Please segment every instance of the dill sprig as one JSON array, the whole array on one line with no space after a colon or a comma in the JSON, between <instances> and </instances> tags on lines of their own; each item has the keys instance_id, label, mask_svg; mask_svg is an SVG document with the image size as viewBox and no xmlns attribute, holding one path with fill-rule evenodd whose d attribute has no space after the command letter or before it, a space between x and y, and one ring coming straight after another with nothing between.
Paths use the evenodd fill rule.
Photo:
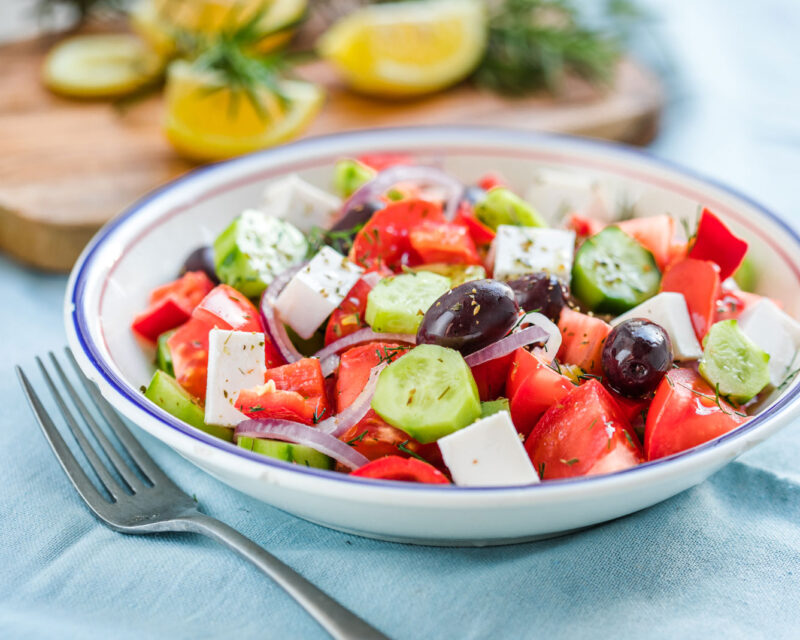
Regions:
<instances>
[{"instance_id":1,"label":"dill sprig","mask_svg":"<svg viewBox=\"0 0 800 640\"><path fill-rule=\"evenodd\" d=\"M602 27L590 25L570 0L500 0L490 7L488 43L487 51L473 78L477 84L497 92L512 95L520 95L544 89L558 94L566 75L575 75L595 84L606 84L611 81L615 66L621 54L624 37L630 27L641 15L629 0L607 0Z\"/></svg>"}]
</instances>

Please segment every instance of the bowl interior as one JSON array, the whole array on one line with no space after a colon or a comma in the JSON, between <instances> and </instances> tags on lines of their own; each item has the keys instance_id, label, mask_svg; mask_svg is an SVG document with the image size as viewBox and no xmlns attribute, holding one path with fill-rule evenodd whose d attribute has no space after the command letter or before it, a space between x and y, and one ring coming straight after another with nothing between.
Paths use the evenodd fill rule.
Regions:
<instances>
[{"instance_id":1,"label":"bowl interior","mask_svg":"<svg viewBox=\"0 0 800 640\"><path fill-rule=\"evenodd\" d=\"M133 393L148 381L153 371L153 351L136 340L129 329L132 318L145 307L150 289L175 277L186 255L197 246L208 243L244 208L260 206L264 185L293 172L319 187L330 189L333 163L338 157L389 150L416 154L423 162L437 164L466 183L473 183L486 172L498 172L521 194L541 170L568 170L605 186L615 204L635 204L636 216L669 213L694 228L701 206L708 206L751 243L751 255L759 269L758 292L779 300L790 314L797 316L800 308L800 241L784 223L745 198L635 152L609 145L563 138L497 130L443 128L362 132L311 140L199 170L148 196L106 227L86 252L73 273L71 299L77 313L68 315L85 345Z\"/></svg>"}]
</instances>

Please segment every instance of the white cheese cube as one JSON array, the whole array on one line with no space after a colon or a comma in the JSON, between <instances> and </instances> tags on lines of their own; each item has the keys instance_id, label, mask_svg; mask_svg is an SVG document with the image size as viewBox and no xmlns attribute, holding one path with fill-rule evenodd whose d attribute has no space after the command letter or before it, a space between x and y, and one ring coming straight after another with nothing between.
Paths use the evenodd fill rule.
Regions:
<instances>
[{"instance_id":1,"label":"white cheese cube","mask_svg":"<svg viewBox=\"0 0 800 640\"><path fill-rule=\"evenodd\" d=\"M703 352L694 330L684 296L677 292L662 292L644 302L638 306L612 320L610 325L615 326L626 320L634 318L645 318L661 326L668 334L672 345L674 358L679 361L683 361L699 359Z\"/></svg>"},{"instance_id":2,"label":"white cheese cube","mask_svg":"<svg viewBox=\"0 0 800 640\"><path fill-rule=\"evenodd\" d=\"M493 278L501 280L506 280L535 272L545 272L567 281L570 276L574 254L575 232L555 229L500 225L497 230L497 234L492 244L490 259L494 264Z\"/></svg>"},{"instance_id":3,"label":"white cheese cube","mask_svg":"<svg viewBox=\"0 0 800 640\"><path fill-rule=\"evenodd\" d=\"M764 298L745 310L738 319L739 327L745 335L770 356L769 367L771 384L776 387L781 384L789 373L800 347L800 324L780 309L771 300Z\"/></svg>"},{"instance_id":4,"label":"white cheese cube","mask_svg":"<svg viewBox=\"0 0 800 640\"><path fill-rule=\"evenodd\" d=\"M341 207L342 202L338 197L312 185L295 174L290 175L266 186L264 193L264 204L262 208L271 215L287 220L306 233L314 226L325 228L330 227L336 214Z\"/></svg>"},{"instance_id":5,"label":"white cheese cube","mask_svg":"<svg viewBox=\"0 0 800 640\"><path fill-rule=\"evenodd\" d=\"M233 406L240 390L251 388L264 384L266 370L265 361L265 335L261 333L224 330L215 328L209 332L208 371L205 410L205 423L231 427L248 418Z\"/></svg>"},{"instance_id":6,"label":"white cheese cube","mask_svg":"<svg viewBox=\"0 0 800 640\"><path fill-rule=\"evenodd\" d=\"M529 458L507 411L502 411L480 420L437 441L444 461L450 471L455 484L462 486L503 486L539 483L539 478Z\"/></svg>"},{"instance_id":7,"label":"white cheese cube","mask_svg":"<svg viewBox=\"0 0 800 640\"><path fill-rule=\"evenodd\" d=\"M535 174L532 182L525 192L525 200L529 203L552 224L558 224L567 214L578 213L609 223L613 217L613 209L608 189L600 183L586 176L562 170L542 169Z\"/></svg>"},{"instance_id":8,"label":"white cheese cube","mask_svg":"<svg viewBox=\"0 0 800 640\"><path fill-rule=\"evenodd\" d=\"M340 304L361 276L364 270L330 247L323 247L319 252L302 270L295 274L277 298L275 306L281 318L302 338L309 339L325 320Z\"/></svg>"}]
</instances>

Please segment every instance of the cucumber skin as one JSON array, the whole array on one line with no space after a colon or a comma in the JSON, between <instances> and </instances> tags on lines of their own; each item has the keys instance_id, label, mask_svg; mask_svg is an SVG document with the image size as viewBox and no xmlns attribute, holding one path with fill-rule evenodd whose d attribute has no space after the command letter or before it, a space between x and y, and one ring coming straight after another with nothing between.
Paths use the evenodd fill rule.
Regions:
<instances>
[{"instance_id":1,"label":"cucumber skin","mask_svg":"<svg viewBox=\"0 0 800 640\"><path fill-rule=\"evenodd\" d=\"M576 253L571 276L571 291L589 311L619 315L637 306L658 293L661 277L654 256L638 242L616 227L609 227L585 241ZM626 296L622 295L613 296L607 292L599 281L593 267L583 263L593 260L595 255L604 252L604 244L613 242L621 243L631 250L640 254L642 262L638 270L643 272L644 266L649 266L652 273L657 275L649 284L648 288L637 295L631 287L631 295Z\"/></svg>"},{"instance_id":2,"label":"cucumber skin","mask_svg":"<svg viewBox=\"0 0 800 640\"><path fill-rule=\"evenodd\" d=\"M178 419L213 436L229 442L233 441L233 429L214 425L207 425L204 421L204 411L192 396L182 388L176 380L163 371L157 369L146 389L144 395L155 404Z\"/></svg>"},{"instance_id":3,"label":"cucumber skin","mask_svg":"<svg viewBox=\"0 0 800 640\"><path fill-rule=\"evenodd\" d=\"M755 292L758 281L758 274L756 266L754 262L747 254L741 264L732 276L737 285L744 291L749 292Z\"/></svg>"},{"instance_id":4,"label":"cucumber skin","mask_svg":"<svg viewBox=\"0 0 800 640\"><path fill-rule=\"evenodd\" d=\"M403 431L422 444L428 444L471 424L481 417L481 405L478 389L471 371L459 352L432 344L424 344L416 347L386 367L379 376L378 383L371 405L378 415L391 425ZM430 359L441 360L446 376L450 377L454 374L460 379L455 381L463 394L463 401L444 417L439 417L435 411L428 410L421 415L414 416L407 403L397 400L406 395L399 392L403 387L392 380L392 376L402 367L414 366L415 360L423 356ZM417 385L424 388L429 385Z\"/></svg>"},{"instance_id":5,"label":"cucumber skin","mask_svg":"<svg viewBox=\"0 0 800 640\"><path fill-rule=\"evenodd\" d=\"M490 401L481 402L481 419L504 411L510 412L510 401L506 398L498 398L498 399Z\"/></svg>"},{"instance_id":6,"label":"cucumber skin","mask_svg":"<svg viewBox=\"0 0 800 640\"><path fill-rule=\"evenodd\" d=\"M156 365L158 368L174 378L175 376L173 362L170 350L167 341L177 331L173 329L160 334L157 340L156 361Z\"/></svg>"},{"instance_id":7,"label":"cucumber skin","mask_svg":"<svg viewBox=\"0 0 800 640\"><path fill-rule=\"evenodd\" d=\"M443 276L428 272L421 271L416 273L407 273L382 279L368 294L365 316L366 323L376 332L416 334L425 313L436 300L450 289L450 280ZM413 293L418 293L418 299L413 301ZM397 298L409 298L400 303Z\"/></svg>"},{"instance_id":8,"label":"cucumber skin","mask_svg":"<svg viewBox=\"0 0 800 640\"><path fill-rule=\"evenodd\" d=\"M718 386L720 395L728 397L737 404L745 404L771 383L768 364L770 356L754 343L739 329L737 320L731 319L713 324L703 340L704 354L699 363L698 372L713 388ZM733 358L738 358L743 365L745 381L743 382L730 372L729 362ZM714 350L722 350L721 358L725 361L720 365L716 359ZM729 351L732 346L736 351L733 355Z\"/></svg>"},{"instance_id":9,"label":"cucumber skin","mask_svg":"<svg viewBox=\"0 0 800 640\"><path fill-rule=\"evenodd\" d=\"M312 448L302 445L279 441L246 437L239 437L237 443L238 447L269 457L304 466L329 470L334 468L334 460L326 455Z\"/></svg>"},{"instance_id":10,"label":"cucumber skin","mask_svg":"<svg viewBox=\"0 0 800 640\"><path fill-rule=\"evenodd\" d=\"M538 212L527 202L505 187L495 187L488 192L483 200L477 203L475 207L475 215L482 222L495 231L499 225L508 225L538 227L544 228L548 226Z\"/></svg>"},{"instance_id":11,"label":"cucumber skin","mask_svg":"<svg viewBox=\"0 0 800 640\"><path fill-rule=\"evenodd\" d=\"M374 170L358 161L350 158L345 158L336 162L334 169L334 191L342 198L348 198L357 190L367 182L373 179L376 174Z\"/></svg>"}]
</instances>

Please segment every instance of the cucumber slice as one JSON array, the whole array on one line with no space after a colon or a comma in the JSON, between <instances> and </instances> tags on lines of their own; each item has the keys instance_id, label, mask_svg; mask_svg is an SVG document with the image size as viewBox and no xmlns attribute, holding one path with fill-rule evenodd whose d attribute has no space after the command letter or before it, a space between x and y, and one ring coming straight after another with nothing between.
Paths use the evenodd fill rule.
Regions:
<instances>
[{"instance_id":1,"label":"cucumber slice","mask_svg":"<svg viewBox=\"0 0 800 640\"><path fill-rule=\"evenodd\" d=\"M754 292L757 285L758 276L755 264L749 255L746 255L738 269L734 272L733 277L737 285L743 290L747 292Z\"/></svg>"},{"instance_id":2,"label":"cucumber slice","mask_svg":"<svg viewBox=\"0 0 800 640\"><path fill-rule=\"evenodd\" d=\"M415 334L428 308L443 294L450 289L450 279L427 271L426 272L408 273L382 279L368 294L365 319L375 332Z\"/></svg>"},{"instance_id":3,"label":"cucumber slice","mask_svg":"<svg viewBox=\"0 0 800 640\"><path fill-rule=\"evenodd\" d=\"M429 443L469 425L481 417L481 406L477 387L469 367L458 351L434 345L424 344L416 347L390 364L380 374L371 406L385 421L423 443Z\"/></svg>"},{"instance_id":4,"label":"cucumber slice","mask_svg":"<svg viewBox=\"0 0 800 640\"><path fill-rule=\"evenodd\" d=\"M163 333L157 338L156 359L156 366L161 370L173 377L175 376L173 362L170 349L167 343L168 339L175 333L174 329Z\"/></svg>"},{"instance_id":5,"label":"cucumber slice","mask_svg":"<svg viewBox=\"0 0 800 640\"><path fill-rule=\"evenodd\" d=\"M442 263L434 263L410 269L410 272L431 272L449 278L451 289L466 282L485 279L487 278L486 270L481 265L450 264Z\"/></svg>"},{"instance_id":6,"label":"cucumber slice","mask_svg":"<svg viewBox=\"0 0 800 640\"><path fill-rule=\"evenodd\" d=\"M508 398L498 398L497 400L481 402L481 419L503 411L510 411L510 404Z\"/></svg>"},{"instance_id":7,"label":"cucumber slice","mask_svg":"<svg viewBox=\"0 0 800 640\"><path fill-rule=\"evenodd\" d=\"M770 383L769 366L769 355L762 350L741 331L735 318L716 323L710 328L703 341L704 353L699 363L699 373L713 386L718 389L720 394L728 397L739 405L750 400Z\"/></svg>"},{"instance_id":8,"label":"cucumber slice","mask_svg":"<svg viewBox=\"0 0 800 640\"><path fill-rule=\"evenodd\" d=\"M204 411L195 398L182 388L176 380L162 370L157 370L146 389L144 395L155 404L175 417L215 437L232 442L234 429L213 425L207 425L204 421Z\"/></svg>"},{"instance_id":9,"label":"cucumber slice","mask_svg":"<svg viewBox=\"0 0 800 640\"><path fill-rule=\"evenodd\" d=\"M497 187L488 191L484 198L475 205L475 213L479 220L494 230L501 225L509 225L539 227L547 227L546 222L532 206L507 188Z\"/></svg>"},{"instance_id":10,"label":"cucumber slice","mask_svg":"<svg viewBox=\"0 0 800 640\"><path fill-rule=\"evenodd\" d=\"M310 467L325 469L333 469L335 460L307 446L280 441L240 437L237 443L239 447L273 458Z\"/></svg>"},{"instance_id":11,"label":"cucumber slice","mask_svg":"<svg viewBox=\"0 0 800 640\"><path fill-rule=\"evenodd\" d=\"M290 223L257 210L244 210L218 237L213 244L216 273L222 282L235 288L250 298L258 297L277 275L304 259L309 248L303 233Z\"/></svg>"},{"instance_id":12,"label":"cucumber slice","mask_svg":"<svg viewBox=\"0 0 800 640\"><path fill-rule=\"evenodd\" d=\"M609 227L585 241L576 254L572 270L571 291L588 310L618 315L638 305L658 293L661 277L653 255L634 239L617 227Z\"/></svg>"},{"instance_id":13,"label":"cucumber slice","mask_svg":"<svg viewBox=\"0 0 800 640\"><path fill-rule=\"evenodd\" d=\"M334 167L334 191L342 198L347 198L351 195L364 184L374 178L376 174L374 170L358 161L353 159L346 158L337 161Z\"/></svg>"}]
</instances>

